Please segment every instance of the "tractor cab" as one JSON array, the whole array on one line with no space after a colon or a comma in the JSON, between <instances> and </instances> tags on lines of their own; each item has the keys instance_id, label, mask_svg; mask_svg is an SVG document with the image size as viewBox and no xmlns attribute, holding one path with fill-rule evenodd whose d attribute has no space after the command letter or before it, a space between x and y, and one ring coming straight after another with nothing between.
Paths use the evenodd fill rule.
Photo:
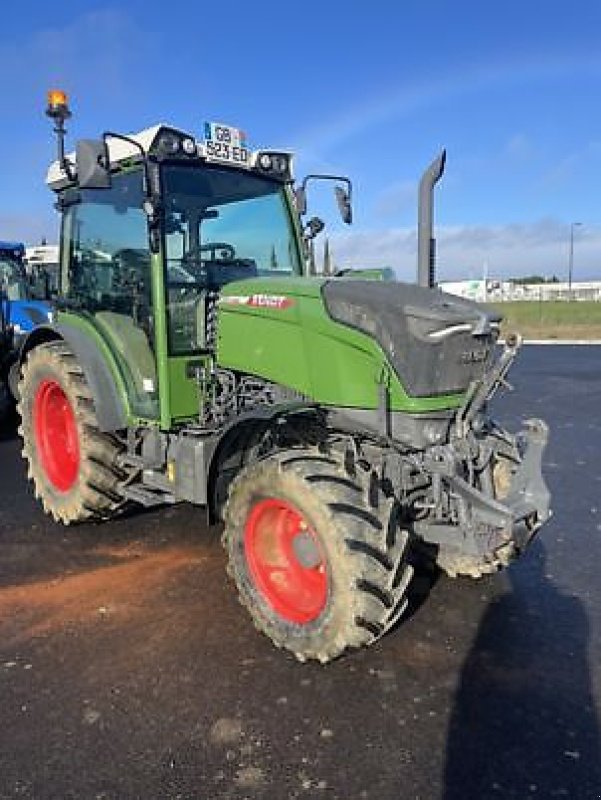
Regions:
<instances>
[{"instance_id":1,"label":"tractor cab","mask_svg":"<svg viewBox=\"0 0 601 800\"><path fill-rule=\"evenodd\" d=\"M58 206L62 213L59 318L66 324L86 325L112 351L133 418L160 421L164 427L198 414L198 388L190 376L190 365L209 364L207 356L215 347L217 304L220 290L228 283L248 278L301 276L303 269L302 237L291 191L291 155L281 152L249 151L242 131L223 125L206 124L204 143L182 131L160 124L131 136L106 133L101 141L79 141L75 155L64 155L61 142L58 160L51 164L46 182L58 194ZM59 97L48 113L69 113Z\"/></svg>"},{"instance_id":2,"label":"tractor cab","mask_svg":"<svg viewBox=\"0 0 601 800\"><path fill-rule=\"evenodd\" d=\"M5 299L9 301L15 301L24 300L27 296L27 280L24 262L25 249L23 244L18 242L12 242L0 241L0 283Z\"/></svg>"}]
</instances>

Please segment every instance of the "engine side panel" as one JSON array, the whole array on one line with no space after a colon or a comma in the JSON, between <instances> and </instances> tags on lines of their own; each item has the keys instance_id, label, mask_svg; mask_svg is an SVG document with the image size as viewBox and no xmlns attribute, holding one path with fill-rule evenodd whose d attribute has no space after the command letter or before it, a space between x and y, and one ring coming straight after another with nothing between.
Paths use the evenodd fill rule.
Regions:
<instances>
[{"instance_id":1,"label":"engine side panel","mask_svg":"<svg viewBox=\"0 0 601 800\"><path fill-rule=\"evenodd\" d=\"M369 409L376 409L381 405L382 387L387 387L389 408L394 411L424 412L457 407L462 399L460 394L442 393L434 397L410 397L405 391L377 341L365 333L333 320L326 312L320 290L324 281L257 279L229 284L224 288L219 308L217 358L219 366L256 375L266 380L289 387L318 403L329 406Z\"/></svg>"}]
</instances>

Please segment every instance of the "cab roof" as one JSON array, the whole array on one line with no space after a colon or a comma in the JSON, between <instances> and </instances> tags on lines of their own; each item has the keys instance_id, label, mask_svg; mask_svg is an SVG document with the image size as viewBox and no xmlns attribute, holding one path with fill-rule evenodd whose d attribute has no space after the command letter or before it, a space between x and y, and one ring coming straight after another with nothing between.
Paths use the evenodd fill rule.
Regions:
<instances>
[{"instance_id":1,"label":"cab roof","mask_svg":"<svg viewBox=\"0 0 601 800\"><path fill-rule=\"evenodd\" d=\"M197 140L193 134L165 123L160 123L133 134L127 134L128 138L140 145L147 154L157 145L161 136L166 133L174 134L182 138L192 139L196 145L196 154L201 157L205 157L206 152L204 143ZM110 163L112 167L133 157L140 157L140 151L134 144L119 138L106 136ZM50 164L47 174L46 181L47 185L55 191L62 189L70 182L66 173L58 159ZM249 166L253 168L257 165L258 159L263 153L284 156L289 159L288 164L291 165L292 155L289 151L281 150L257 150L250 152ZM66 155L67 161L75 168L75 152L71 152Z\"/></svg>"},{"instance_id":2,"label":"cab roof","mask_svg":"<svg viewBox=\"0 0 601 800\"><path fill-rule=\"evenodd\" d=\"M176 131L182 135L194 138L191 134L163 123L159 123L134 134L127 134L131 139L139 144L148 152L162 130L167 129ZM139 151L134 145L120 139L107 138L110 164L115 165L132 157L139 155ZM67 177L58 159L50 164L47 174L46 181L47 185L54 189L61 188L67 181ZM71 152L66 155L67 160L75 167L75 152Z\"/></svg>"}]
</instances>

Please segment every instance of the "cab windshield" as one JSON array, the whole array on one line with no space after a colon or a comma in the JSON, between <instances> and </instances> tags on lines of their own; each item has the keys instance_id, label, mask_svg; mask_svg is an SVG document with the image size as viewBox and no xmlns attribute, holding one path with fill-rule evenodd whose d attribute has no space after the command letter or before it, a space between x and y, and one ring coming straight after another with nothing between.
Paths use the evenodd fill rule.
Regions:
<instances>
[{"instance_id":1,"label":"cab windshield","mask_svg":"<svg viewBox=\"0 0 601 800\"><path fill-rule=\"evenodd\" d=\"M163 172L163 194L165 210L165 240L168 284L178 285L192 283L217 289L229 281L258 276L281 276L301 273L300 258L296 239L284 193L284 188L280 183L249 173L224 167L206 165L201 168L186 166L166 166Z\"/></svg>"},{"instance_id":2,"label":"cab windshield","mask_svg":"<svg viewBox=\"0 0 601 800\"><path fill-rule=\"evenodd\" d=\"M10 301L17 301L27 299L27 284L25 270L21 261L11 255L0 252L0 291L3 296Z\"/></svg>"}]
</instances>

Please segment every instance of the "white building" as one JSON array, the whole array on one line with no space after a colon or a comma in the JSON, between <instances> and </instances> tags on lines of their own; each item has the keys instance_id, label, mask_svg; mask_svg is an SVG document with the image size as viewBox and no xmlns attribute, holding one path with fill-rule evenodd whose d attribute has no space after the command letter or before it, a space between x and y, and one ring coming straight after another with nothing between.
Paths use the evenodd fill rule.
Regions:
<instances>
[{"instance_id":1,"label":"white building","mask_svg":"<svg viewBox=\"0 0 601 800\"><path fill-rule=\"evenodd\" d=\"M449 293L460 297L478 302L484 302L488 299L487 292L487 280L472 280L448 282L442 282L438 284L442 290Z\"/></svg>"},{"instance_id":2,"label":"white building","mask_svg":"<svg viewBox=\"0 0 601 800\"><path fill-rule=\"evenodd\" d=\"M471 280L439 283L442 290L454 295L479 302L520 301L544 301L561 300L596 301L601 302L601 281L572 282L571 289L567 282L555 282L528 284L518 284L508 281L490 279L486 280Z\"/></svg>"},{"instance_id":3,"label":"white building","mask_svg":"<svg viewBox=\"0 0 601 800\"><path fill-rule=\"evenodd\" d=\"M58 245L39 245L35 246L30 246L26 247L26 263L32 272L38 267L57 267L59 260L59 249Z\"/></svg>"}]
</instances>

